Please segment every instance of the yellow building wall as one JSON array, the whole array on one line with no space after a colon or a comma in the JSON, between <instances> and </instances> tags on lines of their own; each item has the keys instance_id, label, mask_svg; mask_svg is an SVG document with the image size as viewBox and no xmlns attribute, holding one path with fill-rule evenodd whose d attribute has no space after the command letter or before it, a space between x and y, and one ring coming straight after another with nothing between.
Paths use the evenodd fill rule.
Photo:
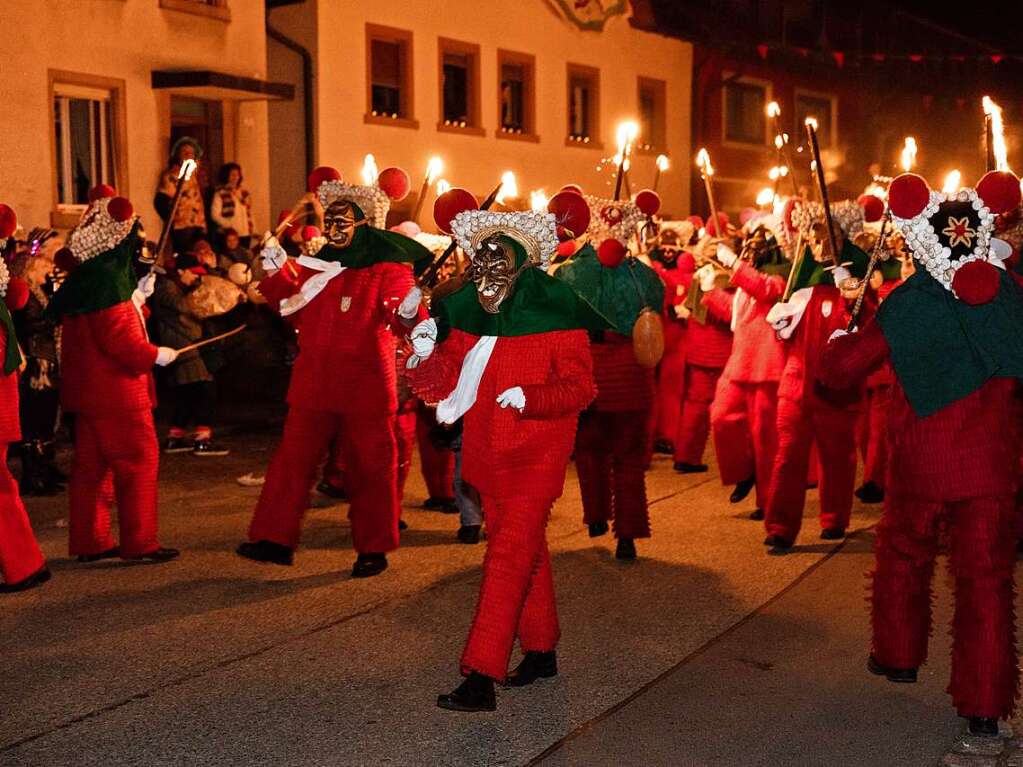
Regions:
<instances>
[{"instance_id":1,"label":"yellow building wall","mask_svg":"<svg viewBox=\"0 0 1023 767\"><path fill-rule=\"evenodd\" d=\"M556 17L542 0L376 0L371 2L317 1L316 67L318 162L337 166L347 179L357 180L364 155L372 151L380 167L397 164L409 171L417 190L429 156L438 153L445 161L444 177L454 185L465 186L482 197L497 184L504 170L516 171L521 193L542 188L551 194L567 182L580 183L588 193L612 195L609 173L597 174L598 161L615 153L615 127L622 119L638 117L638 76L659 79L667 82L667 150L674 167L661 179L662 210L676 214L689 213L689 187L692 44L633 29L625 17L613 18L602 33L583 32ZM365 124L367 61L364 35L366 22L413 31L415 129ZM437 132L439 115L438 36L481 45L480 79L483 137ZM496 138L498 123L497 49L535 55L537 144ZM567 66L568 62L600 68L600 126L604 150L567 146ZM654 156L637 156L633 168L633 191L653 184Z\"/></svg>"},{"instance_id":2,"label":"yellow building wall","mask_svg":"<svg viewBox=\"0 0 1023 767\"><path fill-rule=\"evenodd\" d=\"M150 88L153 69L209 69L251 77L264 77L266 69L263 4L260 0L230 0L230 22L162 8L159 0L1 0L0 23L8 41L0 55L0 200L13 205L24 227L49 225L54 196L51 145L53 128L49 123L48 69L57 69L126 81L127 182L119 191L128 193L152 237L159 231L160 220L151 205L157 179L167 160L170 102L168 93ZM246 184L253 192L257 226L265 226L268 218L269 167L266 102L258 101L224 105L225 159L238 161L244 168Z\"/></svg>"}]
</instances>

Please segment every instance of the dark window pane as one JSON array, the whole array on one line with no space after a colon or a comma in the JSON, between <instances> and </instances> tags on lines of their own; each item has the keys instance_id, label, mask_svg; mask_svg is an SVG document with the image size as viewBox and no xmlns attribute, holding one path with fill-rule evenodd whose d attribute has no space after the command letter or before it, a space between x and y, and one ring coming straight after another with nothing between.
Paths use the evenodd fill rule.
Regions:
<instances>
[{"instance_id":1,"label":"dark window pane","mask_svg":"<svg viewBox=\"0 0 1023 767\"><path fill-rule=\"evenodd\" d=\"M570 136L576 139L582 139L591 138L592 129L590 111L591 90L589 82L579 79L575 79L571 81L569 112Z\"/></svg>"},{"instance_id":2,"label":"dark window pane","mask_svg":"<svg viewBox=\"0 0 1023 767\"><path fill-rule=\"evenodd\" d=\"M88 192L94 185L94 163L98 158L94 157L92 122L92 102L86 99L70 98L69 103L70 143L72 179L74 194L73 203L84 204L88 202L87 198Z\"/></svg>"},{"instance_id":3,"label":"dark window pane","mask_svg":"<svg viewBox=\"0 0 1023 767\"><path fill-rule=\"evenodd\" d=\"M645 88L640 91L639 97L640 129L639 140L646 146L659 145L657 117L657 100L653 91Z\"/></svg>"},{"instance_id":4,"label":"dark window pane","mask_svg":"<svg viewBox=\"0 0 1023 767\"><path fill-rule=\"evenodd\" d=\"M469 79L469 71L466 65L445 62L443 69L443 119L450 123L468 123L469 119L468 97Z\"/></svg>"},{"instance_id":5,"label":"dark window pane","mask_svg":"<svg viewBox=\"0 0 1023 767\"><path fill-rule=\"evenodd\" d=\"M808 116L816 119L818 123L817 133L819 145L824 148L830 145L832 130L832 103L831 99L819 97L800 95L796 100L797 135L805 136L805 121Z\"/></svg>"},{"instance_id":6,"label":"dark window pane","mask_svg":"<svg viewBox=\"0 0 1023 767\"><path fill-rule=\"evenodd\" d=\"M766 127L766 92L762 86L745 83L730 83L725 86L725 137L727 141L754 144L761 144L765 143Z\"/></svg>"},{"instance_id":7,"label":"dark window pane","mask_svg":"<svg viewBox=\"0 0 1023 767\"><path fill-rule=\"evenodd\" d=\"M508 131L525 131L525 68L517 65L503 65L502 70L501 95L501 127Z\"/></svg>"},{"instance_id":8,"label":"dark window pane","mask_svg":"<svg viewBox=\"0 0 1023 767\"><path fill-rule=\"evenodd\" d=\"M403 78L402 47L400 43L377 40L371 42L371 55L372 111L379 114L403 116L402 101Z\"/></svg>"}]
</instances>

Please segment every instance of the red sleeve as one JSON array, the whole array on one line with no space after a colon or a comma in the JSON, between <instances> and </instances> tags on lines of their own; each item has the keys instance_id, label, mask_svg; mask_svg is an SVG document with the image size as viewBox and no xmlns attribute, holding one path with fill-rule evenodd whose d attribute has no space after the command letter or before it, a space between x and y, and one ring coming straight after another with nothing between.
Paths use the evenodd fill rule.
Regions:
<instances>
[{"instance_id":1,"label":"red sleeve","mask_svg":"<svg viewBox=\"0 0 1023 767\"><path fill-rule=\"evenodd\" d=\"M701 302L708 310L708 314L714 319L725 324L730 324L732 319L732 309L734 301L734 292L721 289L716 289L703 295Z\"/></svg>"},{"instance_id":2,"label":"red sleeve","mask_svg":"<svg viewBox=\"0 0 1023 767\"><path fill-rule=\"evenodd\" d=\"M585 331L564 332L554 349L554 366L553 379L547 383L522 386L527 401L521 417L539 419L565 417L582 411L592 402L596 394L588 336Z\"/></svg>"},{"instance_id":3,"label":"red sleeve","mask_svg":"<svg viewBox=\"0 0 1023 767\"><path fill-rule=\"evenodd\" d=\"M301 283L298 270L293 261L289 260L282 269L272 275L266 277L259 282L258 290L266 299L269 306L275 313L279 313L282 301L299 292Z\"/></svg>"},{"instance_id":4,"label":"red sleeve","mask_svg":"<svg viewBox=\"0 0 1023 767\"><path fill-rule=\"evenodd\" d=\"M130 300L99 311L90 313L86 315L92 338L101 352L134 376L149 372L155 363L158 351L158 347L149 342L145 335L142 320Z\"/></svg>"},{"instance_id":5,"label":"red sleeve","mask_svg":"<svg viewBox=\"0 0 1023 767\"><path fill-rule=\"evenodd\" d=\"M875 321L871 321L859 332L840 337L828 343L822 353L818 366L817 376L821 383L832 389L843 389L855 386L880 367L889 357L890 351L879 324Z\"/></svg>"},{"instance_id":6,"label":"red sleeve","mask_svg":"<svg viewBox=\"0 0 1023 767\"><path fill-rule=\"evenodd\" d=\"M740 288L759 302L772 305L778 301L784 293L785 282L780 276L763 274L746 263L742 263L732 276L731 284Z\"/></svg>"},{"instance_id":7,"label":"red sleeve","mask_svg":"<svg viewBox=\"0 0 1023 767\"><path fill-rule=\"evenodd\" d=\"M407 371L410 386L417 396L427 402L437 402L448 396L456 387L464 358L479 338L454 329L447 339L437 345L432 355L419 363L418 367Z\"/></svg>"},{"instance_id":8,"label":"red sleeve","mask_svg":"<svg viewBox=\"0 0 1023 767\"><path fill-rule=\"evenodd\" d=\"M403 299L415 284L415 280L411 268L404 264L388 263L383 266L385 271L381 284L380 301L381 309L386 320L394 333L400 337L406 335L411 328L420 321L425 319L430 315L421 303L416 317L412 321L404 320L397 315L397 310Z\"/></svg>"}]
</instances>

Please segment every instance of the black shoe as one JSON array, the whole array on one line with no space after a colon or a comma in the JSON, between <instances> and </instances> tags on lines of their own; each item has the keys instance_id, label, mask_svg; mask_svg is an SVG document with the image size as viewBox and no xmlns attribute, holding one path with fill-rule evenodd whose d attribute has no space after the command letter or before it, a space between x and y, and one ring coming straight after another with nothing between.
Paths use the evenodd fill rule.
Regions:
<instances>
[{"instance_id":1,"label":"black shoe","mask_svg":"<svg viewBox=\"0 0 1023 767\"><path fill-rule=\"evenodd\" d=\"M820 538L823 540L840 540L845 538L846 532L844 528L833 527L823 529L820 534Z\"/></svg>"},{"instance_id":2,"label":"black shoe","mask_svg":"<svg viewBox=\"0 0 1023 767\"><path fill-rule=\"evenodd\" d=\"M457 535L457 539L460 543L467 544L478 544L480 540L481 526L479 525L460 526Z\"/></svg>"},{"instance_id":3,"label":"black shoe","mask_svg":"<svg viewBox=\"0 0 1023 767\"><path fill-rule=\"evenodd\" d=\"M182 437L168 437L164 444L163 451L166 454L182 453L192 451L196 444L190 439Z\"/></svg>"},{"instance_id":4,"label":"black shoe","mask_svg":"<svg viewBox=\"0 0 1023 767\"><path fill-rule=\"evenodd\" d=\"M45 449L42 442L37 440L24 443L20 448L21 465L22 470L19 482L19 492L23 496L45 497L55 495L63 491L63 487L50 476L45 457Z\"/></svg>"},{"instance_id":5,"label":"black shoe","mask_svg":"<svg viewBox=\"0 0 1023 767\"><path fill-rule=\"evenodd\" d=\"M472 672L466 678L452 693L439 695L437 701L439 707L449 710L467 712L496 711L496 699L494 681L490 678L476 672Z\"/></svg>"},{"instance_id":6,"label":"black shoe","mask_svg":"<svg viewBox=\"0 0 1023 767\"><path fill-rule=\"evenodd\" d=\"M179 557L180 551L176 549L161 547L142 555L133 557L124 557L125 560L132 561L150 561L156 563L163 563L171 561Z\"/></svg>"},{"instance_id":7,"label":"black shoe","mask_svg":"<svg viewBox=\"0 0 1023 767\"><path fill-rule=\"evenodd\" d=\"M675 472L686 474L704 473L708 471L709 467L704 464L692 464L684 462L675 462L673 467Z\"/></svg>"},{"instance_id":8,"label":"black shoe","mask_svg":"<svg viewBox=\"0 0 1023 767\"><path fill-rule=\"evenodd\" d=\"M588 526L588 533L590 538L596 538L605 535L609 530L609 526L607 522L600 522L590 523Z\"/></svg>"},{"instance_id":9,"label":"black shoe","mask_svg":"<svg viewBox=\"0 0 1023 767\"><path fill-rule=\"evenodd\" d=\"M734 504L740 502L745 499L756 485L756 479L754 475L747 479L737 483L729 498L730 502Z\"/></svg>"},{"instance_id":10,"label":"black shoe","mask_svg":"<svg viewBox=\"0 0 1023 767\"><path fill-rule=\"evenodd\" d=\"M747 516L751 520L758 521L762 521L765 517L765 513L763 509L757 508Z\"/></svg>"},{"instance_id":11,"label":"black shoe","mask_svg":"<svg viewBox=\"0 0 1023 767\"><path fill-rule=\"evenodd\" d=\"M524 687L539 679L556 677L558 673L556 657L556 652L552 650L544 652L534 651L527 651L519 665L514 670L508 674L506 679L502 686L507 687Z\"/></svg>"},{"instance_id":12,"label":"black shoe","mask_svg":"<svg viewBox=\"0 0 1023 767\"><path fill-rule=\"evenodd\" d=\"M900 669L884 666L871 654L868 658L867 668L870 673L880 676L884 676L890 681L896 683L915 683L917 680L917 668Z\"/></svg>"},{"instance_id":13,"label":"black shoe","mask_svg":"<svg viewBox=\"0 0 1023 767\"><path fill-rule=\"evenodd\" d=\"M406 521L400 518L398 521L398 531L404 531L408 529L408 525Z\"/></svg>"},{"instance_id":14,"label":"black shoe","mask_svg":"<svg viewBox=\"0 0 1023 767\"><path fill-rule=\"evenodd\" d=\"M984 737L997 737L999 733L998 720L994 718L982 717L969 717L969 731L970 735Z\"/></svg>"},{"instance_id":15,"label":"black shoe","mask_svg":"<svg viewBox=\"0 0 1023 767\"><path fill-rule=\"evenodd\" d=\"M769 535L764 541L764 545L770 547L767 553L772 556L781 556L789 554L792 551L793 543L779 535Z\"/></svg>"},{"instance_id":16,"label":"black shoe","mask_svg":"<svg viewBox=\"0 0 1023 767\"><path fill-rule=\"evenodd\" d=\"M635 560L637 556L636 548L633 539L629 538L620 538L617 544L615 557L620 560Z\"/></svg>"},{"instance_id":17,"label":"black shoe","mask_svg":"<svg viewBox=\"0 0 1023 767\"><path fill-rule=\"evenodd\" d=\"M105 551L89 555L79 555L76 560L80 563L90 563L107 559L120 558L120 552L119 547L114 547Z\"/></svg>"},{"instance_id":18,"label":"black shoe","mask_svg":"<svg viewBox=\"0 0 1023 767\"><path fill-rule=\"evenodd\" d=\"M674 454L674 445L670 440L660 439L661 440L656 440L653 446L653 452L659 454Z\"/></svg>"},{"instance_id":19,"label":"black shoe","mask_svg":"<svg viewBox=\"0 0 1023 767\"><path fill-rule=\"evenodd\" d=\"M0 593L13 593L25 591L38 587L51 579L51 574L46 565L27 577L18 582L0 584Z\"/></svg>"},{"instance_id":20,"label":"black shoe","mask_svg":"<svg viewBox=\"0 0 1023 767\"><path fill-rule=\"evenodd\" d=\"M885 497L885 491L872 481L868 481L854 491L854 495L862 502L866 504L879 504L883 502Z\"/></svg>"},{"instance_id":21,"label":"black shoe","mask_svg":"<svg viewBox=\"0 0 1023 767\"><path fill-rule=\"evenodd\" d=\"M352 570L352 578L366 578L378 575L388 568L388 564L385 553L366 553L364 554L359 554Z\"/></svg>"},{"instance_id":22,"label":"black shoe","mask_svg":"<svg viewBox=\"0 0 1023 767\"><path fill-rule=\"evenodd\" d=\"M347 496L344 488L333 484L325 480L319 483L316 487L316 491L326 496L339 500L347 500Z\"/></svg>"},{"instance_id":23,"label":"black shoe","mask_svg":"<svg viewBox=\"0 0 1023 767\"><path fill-rule=\"evenodd\" d=\"M202 456L218 457L228 455L231 451L214 442L210 439L201 439L195 441L192 451L193 455Z\"/></svg>"},{"instance_id":24,"label":"black shoe","mask_svg":"<svg viewBox=\"0 0 1023 767\"><path fill-rule=\"evenodd\" d=\"M439 511L443 513L457 513L458 510L453 497L438 497L430 496L423 502L422 507L427 510Z\"/></svg>"},{"instance_id":25,"label":"black shoe","mask_svg":"<svg viewBox=\"0 0 1023 767\"><path fill-rule=\"evenodd\" d=\"M240 556L254 561L289 566L293 564L294 550L284 545L264 540L256 542L246 542L239 545L235 552Z\"/></svg>"}]
</instances>

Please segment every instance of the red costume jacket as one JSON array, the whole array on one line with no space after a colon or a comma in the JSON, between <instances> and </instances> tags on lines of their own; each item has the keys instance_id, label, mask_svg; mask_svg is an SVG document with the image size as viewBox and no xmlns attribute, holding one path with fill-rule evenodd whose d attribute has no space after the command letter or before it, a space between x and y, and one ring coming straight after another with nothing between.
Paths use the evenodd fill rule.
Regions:
<instances>
[{"instance_id":1,"label":"red costume jacket","mask_svg":"<svg viewBox=\"0 0 1023 767\"><path fill-rule=\"evenodd\" d=\"M288 318L297 330L300 350L292 375L288 395L288 404L339 413L397 412L395 357L397 340L392 328L396 327L396 308L414 284L413 273L407 264L381 262L365 268L349 268L330 281L323 290L299 311ZM260 283L260 291L275 310L279 310L280 301L298 292L303 282L321 273L290 262L288 266ZM290 266L297 266L297 278L290 273Z\"/></svg>"},{"instance_id":2,"label":"red costume jacket","mask_svg":"<svg viewBox=\"0 0 1023 767\"><path fill-rule=\"evenodd\" d=\"M21 439L19 414L18 379L17 370L6 376L0 369L0 446L16 442ZM7 335L0 331L0 362L5 358L7 346ZM0 454L0 461L4 456Z\"/></svg>"},{"instance_id":3,"label":"red costume jacket","mask_svg":"<svg viewBox=\"0 0 1023 767\"><path fill-rule=\"evenodd\" d=\"M645 411L652 405L654 392L654 369L641 367L636 360L631 338L607 330L602 341L590 343L593 362L593 374L597 389L594 405L597 410L604 412Z\"/></svg>"},{"instance_id":4,"label":"red costume jacket","mask_svg":"<svg viewBox=\"0 0 1023 767\"><path fill-rule=\"evenodd\" d=\"M734 341L731 354L725 367L724 376L730 381L740 383L759 383L779 381L786 361L786 349L775 337L775 332L766 319L768 312L784 293L785 282L780 276L761 273L749 265L744 263L732 274L731 283L740 289L734 300L733 309Z\"/></svg>"},{"instance_id":5,"label":"red costume jacket","mask_svg":"<svg viewBox=\"0 0 1023 767\"><path fill-rule=\"evenodd\" d=\"M63 320L61 356L61 402L64 410L95 415L107 415L125 411L151 410L155 405L155 390L151 371L159 349L148 340L142 319L131 300L98 311L66 316Z\"/></svg>"},{"instance_id":6,"label":"red costume jacket","mask_svg":"<svg viewBox=\"0 0 1023 767\"><path fill-rule=\"evenodd\" d=\"M588 338L584 330L565 330L498 339L479 386L476 401L464 417L462 477L484 495L505 497L518 495L539 498L558 498L562 493L567 463L574 443L578 415L596 396ZM480 337L453 329L448 337L409 375L414 389L426 401L438 401L448 396L455 388L464 358ZM523 412L498 406L495 399L507 389L521 385L527 401Z\"/></svg>"},{"instance_id":7,"label":"red costume jacket","mask_svg":"<svg viewBox=\"0 0 1023 767\"><path fill-rule=\"evenodd\" d=\"M688 325L687 334L688 345L686 355L687 363L708 368L724 368L728 361L733 347L733 334L731 329L732 311L735 296L732 290L716 289L703 295L701 302L708 310L706 323L702 324L691 320Z\"/></svg>"},{"instance_id":8,"label":"red costume jacket","mask_svg":"<svg viewBox=\"0 0 1023 767\"><path fill-rule=\"evenodd\" d=\"M992 378L976 391L922 419L912 409L896 376L893 382L889 414L890 450L889 474L900 493L921 499L946 502L974 498L1000 496L1015 493L1018 482L1018 457L1013 436L1015 431L1013 399L1017 384L1014 379ZM859 333L839 338L829 344L821 356L817 377L827 386L838 388L863 379L889 359L890 351L880 326L871 321Z\"/></svg>"}]
</instances>

